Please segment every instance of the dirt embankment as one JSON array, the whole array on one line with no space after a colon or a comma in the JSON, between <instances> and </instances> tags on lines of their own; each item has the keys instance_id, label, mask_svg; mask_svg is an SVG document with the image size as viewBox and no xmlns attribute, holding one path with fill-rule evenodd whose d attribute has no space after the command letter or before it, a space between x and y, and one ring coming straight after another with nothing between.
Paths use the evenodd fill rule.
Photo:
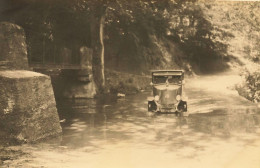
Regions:
<instances>
[{"instance_id":1,"label":"dirt embankment","mask_svg":"<svg viewBox=\"0 0 260 168\"><path fill-rule=\"evenodd\" d=\"M142 90L149 89L149 85L151 81L151 77L146 75L138 75L127 73L110 70L106 70L105 72L106 78L106 89L107 93L115 94L119 93L126 94L132 94L140 92Z\"/></svg>"}]
</instances>

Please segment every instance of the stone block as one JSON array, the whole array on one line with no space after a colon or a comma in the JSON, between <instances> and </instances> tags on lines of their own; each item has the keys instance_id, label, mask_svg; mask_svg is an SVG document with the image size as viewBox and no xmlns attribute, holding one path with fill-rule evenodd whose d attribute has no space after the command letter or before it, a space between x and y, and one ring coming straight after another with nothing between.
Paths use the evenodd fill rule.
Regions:
<instances>
[{"instance_id":1,"label":"stone block","mask_svg":"<svg viewBox=\"0 0 260 168\"><path fill-rule=\"evenodd\" d=\"M0 71L0 142L7 142L11 143L22 142L31 142L51 136L57 135L62 132L56 107L56 104L52 87L50 77L42 74L30 71L20 70L14 71Z\"/></svg>"},{"instance_id":2,"label":"stone block","mask_svg":"<svg viewBox=\"0 0 260 168\"><path fill-rule=\"evenodd\" d=\"M81 69L87 70L90 73L92 73L92 58L93 50L89 48L85 47L81 47L80 50L80 61Z\"/></svg>"},{"instance_id":3,"label":"stone block","mask_svg":"<svg viewBox=\"0 0 260 168\"><path fill-rule=\"evenodd\" d=\"M5 22L0 22L0 69L19 70L29 70L28 60L27 55L27 48L25 34L23 29L19 26L11 23Z\"/></svg>"}]
</instances>

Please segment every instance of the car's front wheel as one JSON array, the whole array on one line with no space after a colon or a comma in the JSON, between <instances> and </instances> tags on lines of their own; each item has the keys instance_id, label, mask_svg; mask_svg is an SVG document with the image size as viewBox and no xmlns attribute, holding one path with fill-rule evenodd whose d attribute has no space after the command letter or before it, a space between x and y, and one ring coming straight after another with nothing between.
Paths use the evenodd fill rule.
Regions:
<instances>
[{"instance_id":1,"label":"car's front wheel","mask_svg":"<svg viewBox=\"0 0 260 168\"><path fill-rule=\"evenodd\" d=\"M184 101L181 100L178 105L177 108L178 112L187 112L187 103L188 102Z\"/></svg>"},{"instance_id":2,"label":"car's front wheel","mask_svg":"<svg viewBox=\"0 0 260 168\"><path fill-rule=\"evenodd\" d=\"M153 112L151 111L156 111L157 107L156 103L153 101L148 101L148 111Z\"/></svg>"}]
</instances>

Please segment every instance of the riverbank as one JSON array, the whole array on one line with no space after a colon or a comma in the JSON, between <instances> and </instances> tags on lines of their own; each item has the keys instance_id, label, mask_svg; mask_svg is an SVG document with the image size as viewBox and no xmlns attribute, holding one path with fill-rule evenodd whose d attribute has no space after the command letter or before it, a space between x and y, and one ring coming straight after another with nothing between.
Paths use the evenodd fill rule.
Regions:
<instances>
[{"instance_id":1,"label":"riverbank","mask_svg":"<svg viewBox=\"0 0 260 168\"><path fill-rule=\"evenodd\" d=\"M117 94L119 93L128 95L130 94L134 94L144 90L149 89L151 80L151 76L145 75L140 75L122 72L115 71L111 70L107 70L105 71L106 79L106 92L109 93L113 94Z\"/></svg>"}]
</instances>

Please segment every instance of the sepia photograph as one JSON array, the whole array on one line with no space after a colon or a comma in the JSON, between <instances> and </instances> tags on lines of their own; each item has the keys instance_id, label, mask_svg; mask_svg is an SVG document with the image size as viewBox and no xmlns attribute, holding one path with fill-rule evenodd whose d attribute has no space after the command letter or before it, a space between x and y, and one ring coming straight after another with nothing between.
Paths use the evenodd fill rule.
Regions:
<instances>
[{"instance_id":1,"label":"sepia photograph","mask_svg":"<svg viewBox=\"0 0 260 168\"><path fill-rule=\"evenodd\" d=\"M0 0L0 168L260 168L260 0Z\"/></svg>"}]
</instances>

